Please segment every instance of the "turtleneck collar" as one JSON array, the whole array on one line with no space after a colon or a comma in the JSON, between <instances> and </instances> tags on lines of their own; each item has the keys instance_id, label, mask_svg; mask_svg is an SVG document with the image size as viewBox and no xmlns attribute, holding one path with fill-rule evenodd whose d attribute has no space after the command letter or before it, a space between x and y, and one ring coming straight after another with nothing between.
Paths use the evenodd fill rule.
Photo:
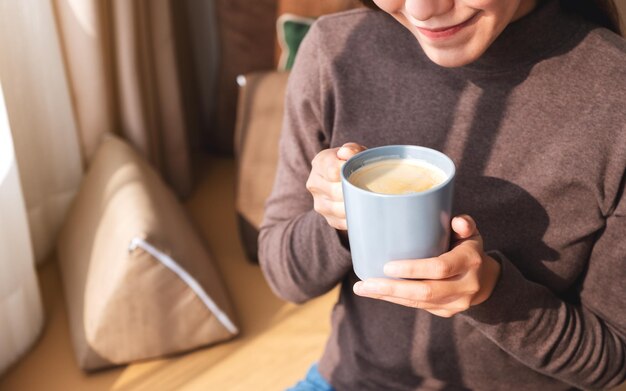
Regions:
<instances>
[{"instance_id":1,"label":"turtleneck collar","mask_svg":"<svg viewBox=\"0 0 626 391\"><path fill-rule=\"evenodd\" d=\"M577 41L590 26L581 19L566 13L561 8L558 0L549 0L547 1L540 1L536 8L527 15L514 22L510 23L495 41L479 59L465 66L456 69L463 71L496 73L511 71L532 66L541 60L554 55L570 46L572 42Z\"/></svg>"}]
</instances>

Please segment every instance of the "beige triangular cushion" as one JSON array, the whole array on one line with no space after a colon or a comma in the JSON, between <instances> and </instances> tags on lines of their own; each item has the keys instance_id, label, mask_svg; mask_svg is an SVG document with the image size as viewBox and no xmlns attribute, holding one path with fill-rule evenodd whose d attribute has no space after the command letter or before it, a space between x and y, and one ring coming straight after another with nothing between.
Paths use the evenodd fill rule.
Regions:
<instances>
[{"instance_id":1,"label":"beige triangular cushion","mask_svg":"<svg viewBox=\"0 0 626 391\"><path fill-rule=\"evenodd\" d=\"M129 146L118 138L110 136L103 141L92 162L68 216L59 240L58 249L74 346L79 365L85 369L94 369L183 351L230 338L238 332L233 324L233 313L220 277L203 242L177 199L152 168ZM163 258L176 265L179 274L164 265Z\"/></svg>"}]
</instances>

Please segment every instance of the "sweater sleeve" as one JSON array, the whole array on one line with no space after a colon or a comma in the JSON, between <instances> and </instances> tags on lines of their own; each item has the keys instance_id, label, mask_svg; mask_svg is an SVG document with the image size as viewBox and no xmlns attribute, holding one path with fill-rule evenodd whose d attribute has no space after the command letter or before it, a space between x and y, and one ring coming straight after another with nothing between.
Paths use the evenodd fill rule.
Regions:
<instances>
[{"instance_id":1,"label":"sweater sleeve","mask_svg":"<svg viewBox=\"0 0 626 391\"><path fill-rule=\"evenodd\" d=\"M545 287L530 281L504 256L497 256L502 266L501 277L490 298L481 304L470 308L461 315L501 348L526 365L547 375L584 389L604 389L614 387L626 381L626 239L626 197L622 194L622 198L616 209L606 220L605 228L597 240L591 253L586 274L582 286L580 303L575 304L564 302Z\"/></svg>"},{"instance_id":2,"label":"sweater sleeve","mask_svg":"<svg viewBox=\"0 0 626 391\"><path fill-rule=\"evenodd\" d=\"M333 108L331 89L326 86L324 73L320 66L323 61L319 53L319 30L314 24L301 45L287 85L284 120L279 147L279 159L274 187L266 204L265 213L259 236L259 261L265 276L274 292L280 297L289 301L300 303L329 291L342 279L352 266L349 250L342 245L336 230L329 225L323 217L313 210L313 198L305 187L311 168L311 161L317 153L330 147Z\"/></svg>"}]
</instances>

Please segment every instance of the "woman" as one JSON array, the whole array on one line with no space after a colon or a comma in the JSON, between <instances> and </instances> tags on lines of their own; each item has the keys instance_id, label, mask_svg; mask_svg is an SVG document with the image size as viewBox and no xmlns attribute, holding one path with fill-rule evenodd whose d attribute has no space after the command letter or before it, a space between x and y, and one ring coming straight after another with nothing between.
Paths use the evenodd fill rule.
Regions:
<instances>
[{"instance_id":1,"label":"woman","mask_svg":"<svg viewBox=\"0 0 626 391\"><path fill-rule=\"evenodd\" d=\"M268 282L280 297L301 303L341 284L340 298L332 313L332 333L321 361L295 389L382 390L452 389L496 390L501 389L558 390L612 387L626 381L626 197L624 192L626 160L626 42L600 24L618 31L607 1L602 8L585 1L565 1L565 10L557 0L373 0L378 10L358 10L319 19L302 45L288 85L279 167L260 237L260 261ZM457 216L451 222L454 238L450 251L435 259L390 261L384 272L393 279L359 281L352 271L339 174L341 164L363 148L391 144L414 144L441 150L453 159L457 167L454 211Z\"/></svg>"}]
</instances>

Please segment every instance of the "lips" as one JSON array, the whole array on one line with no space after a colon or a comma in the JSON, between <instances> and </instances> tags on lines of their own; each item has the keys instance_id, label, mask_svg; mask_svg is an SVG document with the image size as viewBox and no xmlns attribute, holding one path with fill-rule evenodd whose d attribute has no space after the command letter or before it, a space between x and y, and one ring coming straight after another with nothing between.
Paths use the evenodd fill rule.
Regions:
<instances>
[{"instance_id":1,"label":"lips","mask_svg":"<svg viewBox=\"0 0 626 391\"><path fill-rule=\"evenodd\" d=\"M430 28L422 27L415 25L416 28L425 36L431 39L441 39L448 38L454 35L467 26L471 24L475 20L478 13L476 13L468 19L458 24L451 26L436 28Z\"/></svg>"}]
</instances>

